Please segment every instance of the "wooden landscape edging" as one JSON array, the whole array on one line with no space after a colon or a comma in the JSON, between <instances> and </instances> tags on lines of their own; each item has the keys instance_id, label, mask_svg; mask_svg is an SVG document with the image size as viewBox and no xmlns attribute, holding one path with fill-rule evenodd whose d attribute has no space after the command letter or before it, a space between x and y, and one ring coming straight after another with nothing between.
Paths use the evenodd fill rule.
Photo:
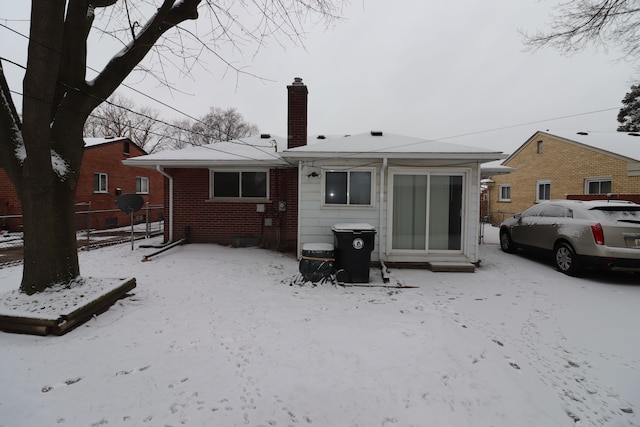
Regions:
<instances>
[{"instance_id":1,"label":"wooden landscape edging","mask_svg":"<svg viewBox=\"0 0 640 427\"><path fill-rule=\"evenodd\" d=\"M136 287L136 279L132 278L123 282L121 285L102 295L85 305L70 313L62 314L56 319L45 319L33 317L0 315L0 330L7 332L21 333L44 336L51 334L60 336L68 332L92 318L93 316L98 315L106 311L117 301L125 297L127 293Z\"/></svg>"}]
</instances>

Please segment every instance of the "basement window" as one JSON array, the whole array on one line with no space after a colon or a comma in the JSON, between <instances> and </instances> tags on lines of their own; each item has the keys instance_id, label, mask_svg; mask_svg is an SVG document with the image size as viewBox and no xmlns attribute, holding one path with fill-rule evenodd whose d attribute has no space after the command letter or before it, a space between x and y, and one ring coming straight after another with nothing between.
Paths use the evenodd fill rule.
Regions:
<instances>
[{"instance_id":1,"label":"basement window","mask_svg":"<svg viewBox=\"0 0 640 427\"><path fill-rule=\"evenodd\" d=\"M268 198L268 171L214 171L212 170L210 174L210 198L262 198L260 199Z\"/></svg>"},{"instance_id":2,"label":"basement window","mask_svg":"<svg viewBox=\"0 0 640 427\"><path fill-rule=\"evenodd\" d=\"M585 179L585 194L607 194L612 192L612 186L611 177L594 177Z\"/></svg>"}]
</instances>

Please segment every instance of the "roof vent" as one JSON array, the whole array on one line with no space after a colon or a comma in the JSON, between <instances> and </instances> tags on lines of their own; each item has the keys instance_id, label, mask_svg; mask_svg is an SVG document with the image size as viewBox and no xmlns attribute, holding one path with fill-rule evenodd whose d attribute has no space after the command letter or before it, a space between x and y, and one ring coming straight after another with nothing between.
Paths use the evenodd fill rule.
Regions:
<instances>
[{"instance_id":1,"label":"roof vent","mask_svg":"<svg viewBox=\"0 0 640 427\"><path fill-rule=\"evenodd\" d=\"M371 131L371 136L383 136L383 132L381 131Z\"/></svg>"},{"instance_id":2,"label":"roof vent","mask_svg":"<svg viewBox=\"0 0 640 427\"><path fill-rule=\"evenodd\" d=\"M640 135L639 133L631 132L633 133L628 133L628 135L633 136L640 136Z\"/></svg>"},{"instance_id":3,"label":"roof vent","mask_svg":"<svg viewBox=\"0 0 640 427\"><path fill-rule=\"evenodd\" d=\"M584 136L588 135L588 132L577 132L578 135L586 135Z\"/></svg>"},{"instance_id":4,"label":"roof vent","mask_svg":"<svg viewBox=\"0 0 640 427\"><path fill-rule=\"evenodd\" d=\"M260 137L262 139L267 139L271 138L271 135L269 134L261 134Z\"/></svg>"},{"instance_id":5,"label":"roof vent","mask_svg":"<svg viewBox=\"0 0 640 427\"><path fill-rule=\"evenodd\" d=\"M326 139L326 136L324 135L319 135L318 134L317 139L322 139L320 140L325 139Z\"/></svg>"}]
</instances>

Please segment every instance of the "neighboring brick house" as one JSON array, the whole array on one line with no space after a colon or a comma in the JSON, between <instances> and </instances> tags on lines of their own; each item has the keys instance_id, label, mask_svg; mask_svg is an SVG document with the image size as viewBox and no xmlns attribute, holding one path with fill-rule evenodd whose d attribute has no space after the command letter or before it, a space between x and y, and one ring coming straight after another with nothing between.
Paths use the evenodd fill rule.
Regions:
<instances>
[{"instance_id":1,"label":"neighboring brick house","mask_svg":"<svg viewBox=\"0 0 640 427\"><path fill-rule=\"evenodd\" d=\"M77 212L91 211L90 220L92 229L101 229L130 224L130 216L118 211L115 202L120 194L135 193L140 194L149 205L161 206L164 199L164 177L159 172L123 165L122 160L147 154L144 150L127 138L85 138L85 150L76 192ZM2 225L12 231L20 230L22 225L20 203L14 188L3 169L0 169L0 201L3 209L0 215L10 218L3 218ZM79 229L86 228L88 215L78 214L76 220ZM157 220L162 211L156 208L150 216L152 220ZM144 211L136 213L138 222L143 219Z\"/></svg>"},{"instance_id":2,"label":"neighboring brick house","mask_svg":"<svg viewBox=\"0 0 640 427\"><path fill-rule=\"evenodd\" d=\"M585 199L604 198L636 199L640 193L640 135L620 132L602 133L570 132L557 132L551 133L538 131L505 160L501 164L516 170L508 174L491 176L493 182L489 187L489 209L492 223L498 224L506 217L523 211L541 200L575 198Z\"/></svg>"}]
</instances>

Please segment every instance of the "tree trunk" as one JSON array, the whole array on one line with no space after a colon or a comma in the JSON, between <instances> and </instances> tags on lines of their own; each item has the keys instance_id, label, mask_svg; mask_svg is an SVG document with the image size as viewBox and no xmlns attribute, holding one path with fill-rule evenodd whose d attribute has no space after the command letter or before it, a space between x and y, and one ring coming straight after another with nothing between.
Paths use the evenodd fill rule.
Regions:
<instances>
[{"instance_id":1,"label":"tree trunk","mask_svg":"<svg viewBox=\"0 0 640 427\"><path fill-rule=\"evenodd\" d=\"M24 222L24 268L21 286L21 291L31 294L41 291L57 283L67 283L80 276L76 240L75 213L75 191L55 174L45 182L25 182L21 196ZM42 179L42 174L33 180Z\"/></svg>"}]
</instances>

